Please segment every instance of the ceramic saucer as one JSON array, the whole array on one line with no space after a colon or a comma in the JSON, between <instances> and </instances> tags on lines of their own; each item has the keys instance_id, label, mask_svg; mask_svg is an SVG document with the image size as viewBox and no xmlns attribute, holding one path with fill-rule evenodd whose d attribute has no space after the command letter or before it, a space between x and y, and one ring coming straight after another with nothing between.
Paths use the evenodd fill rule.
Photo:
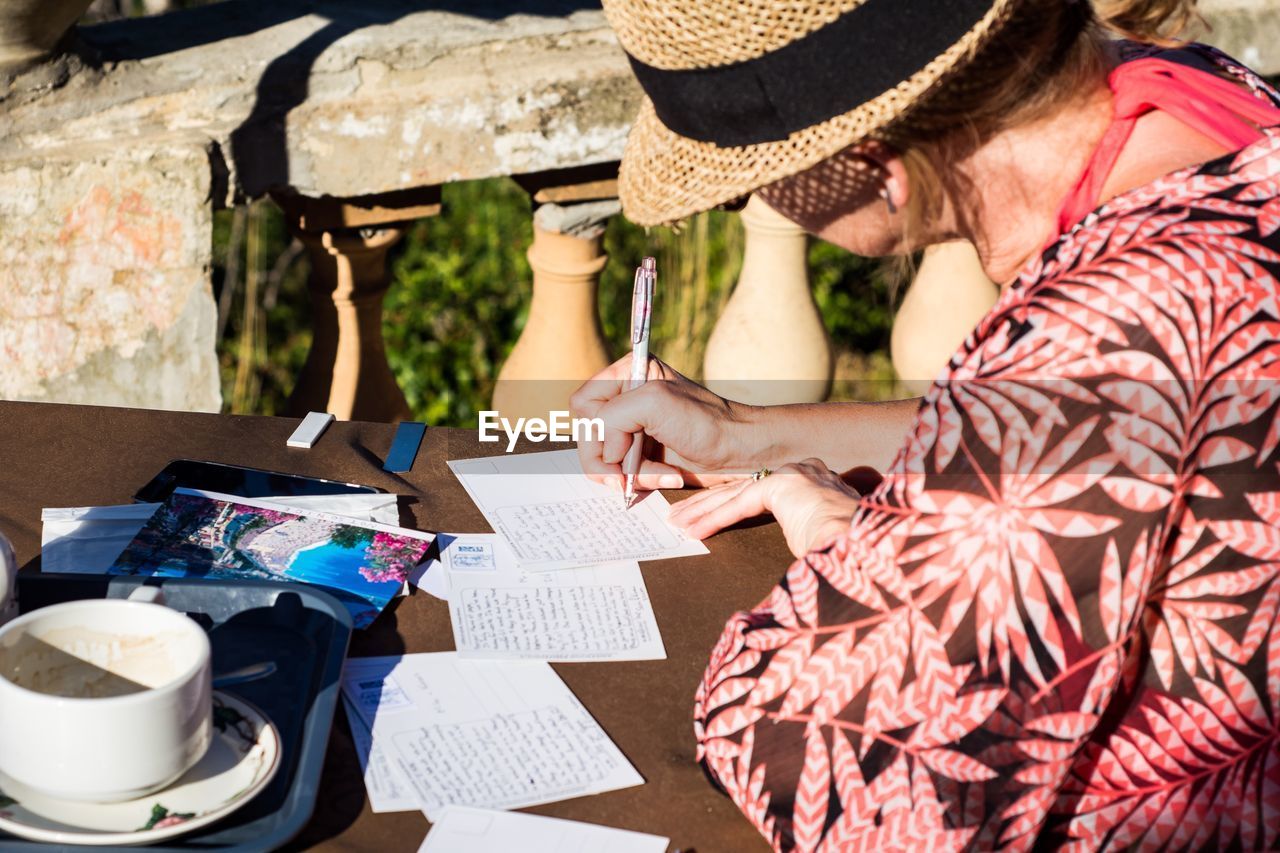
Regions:
<instances>
[{"instance_id":1,"label":"ceramic saucer","mask_svg":"<svg viewBox=\"0 0 1280 853\"><path fill-rule=\"evenodd\" d=\"M214 691L213 738L205 757L169 787L135 800L108 804L86 803L61 800L36 792L0 774L0 830L34 841L86 845L143 845L184 834L221 819L248 802L270 782L280 766L280 738L274 725L254 706L225 692Z\"/></svg>"}]
</instances>

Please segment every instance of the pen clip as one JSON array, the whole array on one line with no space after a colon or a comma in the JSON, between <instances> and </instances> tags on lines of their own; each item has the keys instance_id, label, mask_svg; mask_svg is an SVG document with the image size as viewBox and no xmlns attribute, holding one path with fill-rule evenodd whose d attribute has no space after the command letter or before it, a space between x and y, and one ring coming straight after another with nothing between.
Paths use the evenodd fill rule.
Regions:
<instances>
[{"instance_id":1,"label":"pen clip","mask_svg":"<svg viewBox=\"0 0 1280 853\"><path fill-rule=\"evenodd\" d=\"M632 343L637 344L648 339L650 331L651 311L656 279L655 262L653 258L645 258L642 266L636 269L633 288L632 317Z\"/></svg>"}]
</instances>

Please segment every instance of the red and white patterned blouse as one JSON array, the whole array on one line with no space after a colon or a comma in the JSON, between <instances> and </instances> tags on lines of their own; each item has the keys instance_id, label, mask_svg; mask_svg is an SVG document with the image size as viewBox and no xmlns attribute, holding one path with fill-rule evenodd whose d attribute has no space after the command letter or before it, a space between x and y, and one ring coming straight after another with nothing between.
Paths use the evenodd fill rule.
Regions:
<instances>
[{"instance_id":1,"label":"red and white patterned blouse","mask_svg":"<svg viewBox=\"0 0 1280 853\"><path fill-rule=\"evenodd\" d=\"M1255 144L1204 166L1179 171L1103 204L1029 266L979 326L923 401L917 423L881 486L863 501L845 538L794 563L766 601L730 620L697 693L694 720L700 755L711 775L777 849L801 851L1059 847L1274 848L1280 841L1280 288L1280 127ZM1269 97L1257 79L1213 53L1213 60Z\"/></svg>"}]
</instances>

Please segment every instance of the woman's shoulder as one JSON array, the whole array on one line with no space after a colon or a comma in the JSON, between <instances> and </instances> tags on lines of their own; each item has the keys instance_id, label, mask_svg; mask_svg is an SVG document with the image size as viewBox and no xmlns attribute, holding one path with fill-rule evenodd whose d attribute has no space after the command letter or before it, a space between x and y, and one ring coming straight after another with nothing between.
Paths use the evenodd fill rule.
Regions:
<instances>
[{"instance_id":1,"label":"woman's shoulder","mask_svg":"<svg viewBox=\"0 0 1280 853\"><path fill-rule=\"evenodd\" d=\"M1236 231L1253 230L1255 244L1277 244L1270 203L1280 192L1280 125L1261 128L1261 138L1243 148L1206 163L1185 167L1110 198L1049 247L1038 261L1025 268L1018 283L1024 287L1096 259L1097 251L1108 255L1126 249L1142 249L1153 241L1177 244L1179 237L1194 241L1201 237L1205 228L1227 227ZM1280 93L1250 69L1213 46L1193 43L1171 48L1122 41L1121 57L1123 62L1155 57L1236 78L1260 99L1280 106Z\"/></svg>"},{"instance_id":2,"label":"woman's shoulder","mask_svg":"<svg viewBox=\"0 0 1280 853\"><path fill-rule=\"evenodd\" d=\"M1279 126L1263 130L1262 138L1240 150L1211 161L1174 172L1110 199L1076 226L1022 273L1021 282L1028 289L1043 281L1077 273L1083 268L1134 262L1133 252L1175 257L1190 252L1201 262L1176 264L1168 272L1168 281L1205 271L1204 263L1224 257L1254 257L1269 264L1280 259L1280 135Z\"/></svg>"},{"instance_id":3,"label":"woman's shoulder","mask_svg":"<svg viewBox=\"0 0 1280 853\"><path fill-rule=\"evenodd\" d=\"M1194 362L1192 353L1234 348L1232 341L1252 341L1260 328L1272 329L1280 315L1280 127L1267 130L1262 140L1219 160L1185 169L1112 199L1085 219L1025 268L1017 283L1007 289L952 362L953 374L987 373L980 365L1006 364L1014 346L1036 351L1046 370L1060 371L1068 361L1074 370L1103 374L1115 368L1110 353L1142 351L1157 357L1169 377L1202 378L1213 366ZM1263 362L1235 366L1256 376ZM1280 358L1264 354L1267 364L1280 364ZM1280 343L1262 348L1274 353Z\"/></svg>"},{"instance_id":4,"label":"woman's shoulder","mask_svg":"<svg viewBox=\"0 0 1280 853\"><path fill-rule=\"evenodd\" d=\"M1199 315L1212 314L1223 304L1256 305L1256 319L1280 316L1280 126L1262 128L1262 137L1245 148L1209 162L1183 168L1109 199L1030 261L954 356L943 378L990 374L990 365L1009 363L1006 350L1044 346L1040 353L1071 347L1087 360L1100 349L1147 349L1161 346L1151 333L1176 349L1171 337L1179 323L1197 325ZM1122 44L1123 62L1153 56L1169 58L1237 77L1260 97L1280 102L1280 94L1250 70L1215 48L1193 43L1173 50L1127 42ZM1212 334L1227 335L1229 327L1215 326ZM1161 328L1172 315L1175 329ZM1189 365L1173 371L1183 376ZM1181 306L1177 311L1166 310L1176 302Z\"/></svg>"}]
</instances>

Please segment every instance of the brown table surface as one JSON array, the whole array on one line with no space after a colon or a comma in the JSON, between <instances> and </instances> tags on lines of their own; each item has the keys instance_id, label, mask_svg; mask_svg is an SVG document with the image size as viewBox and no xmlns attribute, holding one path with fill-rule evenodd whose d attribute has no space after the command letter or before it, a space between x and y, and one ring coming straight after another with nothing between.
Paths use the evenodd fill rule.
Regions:
<instances>
[{"instance_id":1,"label":"brown table surface","mask_svg":"<svg viewBox=\"0 0 1280 853\"><path fill-rule=\"evenodd\" d=\"M473 429L429 429L412 472L398 476L380 470L395 429L387 424L335 422L312 450L290 449L284 443L297 424L295 419L197 414L64 405L0 402L0 529L13 541L21 567L37 570L42 508L128 503L133 492L174 458L205 459L369 484L411 498L401 502L402 523L426 530L474 533L491 529L445 464L445 460L497 454L503 445L477 443ZM768 524L728 531L709 540L710 556L641 563L668 657L663 661L556 664L555 669L647 781L643 786L531 808L527 811L669 836L673 848L702 852L767 850L767 846L727 798L712 788L695 761L691 716L693 694L714 643L731 612L759 603L783 572L790 559L778 527ZM346 721L340 709L334 722L318 800L310 823L290 847L341 850L414 851L429 827L421 813L373 814L370 810ZM393 603L368 630L355 632L349 653L354 656L453 650L447 605L419 591ZM559 449L568 445L525 444L521 450Z\"/></svg>"}]
</instances>

